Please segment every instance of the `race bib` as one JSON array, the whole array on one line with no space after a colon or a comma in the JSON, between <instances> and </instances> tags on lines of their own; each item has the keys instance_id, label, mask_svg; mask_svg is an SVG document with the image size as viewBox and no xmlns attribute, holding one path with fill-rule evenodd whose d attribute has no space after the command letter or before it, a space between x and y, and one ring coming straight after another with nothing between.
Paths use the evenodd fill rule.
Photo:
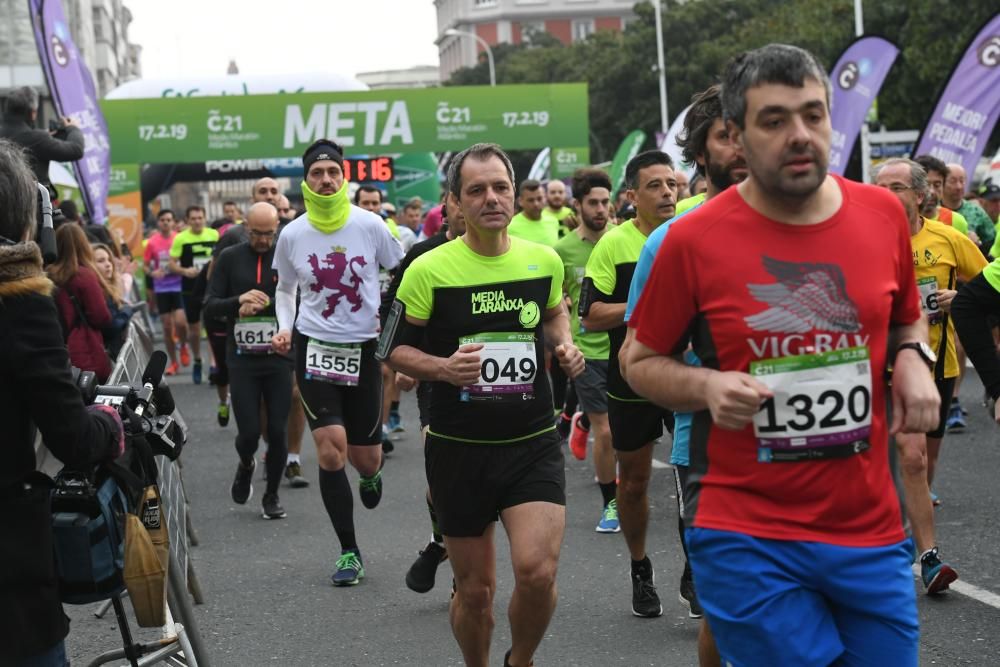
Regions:
<instances>
[{"instance_id":1,"label":"race bib","mask_svg":"<svg viewBox=\"0 0 1000 667\"><path fill-rule=\"evenodd\" d=\"M534 333L499 333L489 332L461 338L459 344L481 343L485 346L479 352L481 359L480 381L473 385L462 387L460 394L461 401L483 400L530 400L534 398L533 386L538 369L535 348Z\"/></svg>"},{"instance_id":2,"label":"race bib","mask_svg":"<svg viewBox=\"0 0 1000 667\"><path fill-rule=\"evenodd\" d=\"M379 288L380 294L384 295L387 291L391 283L392 279L391 274L387 271L383 269L379 273Z\"/></svg>"},{"instance_id":3,"label":"race bib","mask_svg":"<svg viewBox=\"0 0 1000 667\"><path fill-rule=\"evenodd\" d=\"M753 419L754 431L758 445L758 462L792 462L850 456L870 449L872 401L872 374L868 348L863 346L829 352L786 357L752 362L749 373L774 391L774 397L766 401Z\"/></svg>"},{"instance_id":4,"label":"race bib","mask_svg":"<svg viewBox=\"0 0 1000 667\"><path fill-rule=\"evenodd\" d=\"M309 338L306 353L305 379L322 381L340 385L357 386L359 382L359 378L361 362L361 344L346 344L330 343Z\"/></svg>"},{"instance_id":5,"label":"race bib","mask_svg":"<svg viewBox=\"0 0 1000 667\"><path fill-rule=\"evenodd\" d=\"M278 331L277 324L275 318L257 317L245 317L236 321L234 328L234 336L238 354L268 354L272 353L271 341Z\"/></svg>"},{"instance_id":6,"label":"race bib","mask_svg":"<svg viewBox=\"0 0 1000 667\"><path fill-rule=\"evenodd\" d=\"M943 317L943 312L940 308L937 295L938 285L935 277L931 276L916 280L921 300L921 306L923 311L926 315L930 324L935 324L941 321Z\"/></svg>"},{"instance_id":7,"label":"race bib","mask_svg":"<svg viewBox=\"0 0 1000 667\"><path fill-rule=\"evenodd\" d=\"M200 271L211 261L211 256L194 256L193 259L193 266Z\"/></svg>"}]
</instances>

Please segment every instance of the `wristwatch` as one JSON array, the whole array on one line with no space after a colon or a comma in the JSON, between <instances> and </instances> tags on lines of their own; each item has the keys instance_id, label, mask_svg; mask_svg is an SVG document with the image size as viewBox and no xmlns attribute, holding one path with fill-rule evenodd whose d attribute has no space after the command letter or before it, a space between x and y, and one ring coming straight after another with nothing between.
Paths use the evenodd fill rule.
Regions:
<instances>
[{"instance_id":1,"label":"wristwatch","mask_svg":"<svg viewBox=\"0 0 1000 667\"><path fill-rule=\"evenodd\" d=\"M920 341L901 343L896 350L896 357L902 349L912 349L916 351L932 371L937 363L937 356L932 349L927 343Z\"/></svg>"}]
</instances>

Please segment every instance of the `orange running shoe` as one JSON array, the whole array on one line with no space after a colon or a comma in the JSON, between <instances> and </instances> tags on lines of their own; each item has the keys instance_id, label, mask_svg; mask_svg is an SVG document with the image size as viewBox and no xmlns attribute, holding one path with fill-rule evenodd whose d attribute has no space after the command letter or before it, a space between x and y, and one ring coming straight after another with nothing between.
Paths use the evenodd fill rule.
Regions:
<instances>
[{"instance_id":1,"label":"orange running shoe","mask_svg":"<svg viewBox=\"0 0 1000 667\"><path fill-rule=\"evenodd\" d=\"M585 429L579 422L583 416L584 412L577 412L572 418L570 435L569 440L569 447L574 457L583 461L586 457L589 429Z\"/></svg>"},{"instance_id":2,"label":"orange running shoe","mask_svg":"<svg viewBox=\"0 0 1000 667\"><path fill-rule=\"evenodd\" d=\"M177 362L173 362L168 366L164 372L165 375L170 376L174 376L178 373L179 369Z\"/></svg>"},{"instance_id":3,"label":"orange running shoe","mask_svg":"<svg viewBox=\"0 0 1000 667\"><path fill-rule=\"evenodd\" d=\"M181 363L184 367L190 366L191 361L191 357L187 346L185 345L181 347L180 353Z\"/></svg>"}]
</instances>

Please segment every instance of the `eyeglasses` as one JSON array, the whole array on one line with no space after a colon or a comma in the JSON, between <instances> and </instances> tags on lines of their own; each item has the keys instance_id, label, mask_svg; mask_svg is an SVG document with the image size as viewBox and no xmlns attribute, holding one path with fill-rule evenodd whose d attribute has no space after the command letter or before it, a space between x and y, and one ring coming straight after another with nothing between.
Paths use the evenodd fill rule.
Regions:
<instances>
[{"instance_id":1,"label":"eyeglasses","mask_svg":"<svg viewBox=\"0 0 1000 667\"><path fill-rule=\"evenodd\" d=\"M264 239L268 238L272 238L276 235L276 231L260 231L249 229L249 235L252 236Z\"/></svg>"}]
</instances>

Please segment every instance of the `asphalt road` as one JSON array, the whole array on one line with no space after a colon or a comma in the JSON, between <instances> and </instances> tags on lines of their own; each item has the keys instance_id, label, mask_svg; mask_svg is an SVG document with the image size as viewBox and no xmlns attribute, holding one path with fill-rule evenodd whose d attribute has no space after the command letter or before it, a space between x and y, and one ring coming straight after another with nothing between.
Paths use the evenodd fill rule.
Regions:
<instances>
[{"instance_id":1,"label":"asphalt road","mask_svg":"<svg viewBox=\"0 0 1000 667\"><path fill-rule=\"evenodd\" d=\"M357 532L368 575L359 587L334 589L328 581L339 549L319 495L315 454L309 435L303 452L304 468L313 485L300 491L282 486L281 500L289 515L284 521L264 521L258 511L264 483L256 478L254 497L247 506L237 506L228 495L236 460L233 442L235 423L224 429L216 425L214 388L192 385L188 375L171 380L177 402L190 427L190 440L183 454L185 482L201 544L191 551L204 591L205 604L195 608L200 630L210 648L212 665L461 665L461 656L448 627L450 568L443 564L434 590L421 596L406 588L403 575L430 535L424 500L424 471L413 396L403 397L404 431L384 471L385 491L381 505L372 511L355 502ZM665 611L659 619L640 619L631 615L627 554L622 536L596 534L600 497L589 461L579 462L567 454L567 528L560 561L558 609L536 657L536 665L585 666L695 665L697 625L677 600L677 584L682 569L671 471L664 466L654 470L650 492L652 505L649 549ZM1000 535L996 519L1000 506L1000 434L979 405L980 386L973 371L963 387L963 401L971 413L967 432L946 437L935 490L943 501L936 514L941 554L959 571L964 588L930 600L916 583L922 632L921 664L1000 666ZM74 665L85 665L98 653L121 645L113 616L95 619L90 607L66 607L73 621L67 647ZM513 583L503 531L498 529L498 585L492 663L499 665L510 642L505 611ZM657 459L667 461L669 444L658 446ZM156 631L142 631L140 637L156 637Z\"/></svg>"}]
</instances>

